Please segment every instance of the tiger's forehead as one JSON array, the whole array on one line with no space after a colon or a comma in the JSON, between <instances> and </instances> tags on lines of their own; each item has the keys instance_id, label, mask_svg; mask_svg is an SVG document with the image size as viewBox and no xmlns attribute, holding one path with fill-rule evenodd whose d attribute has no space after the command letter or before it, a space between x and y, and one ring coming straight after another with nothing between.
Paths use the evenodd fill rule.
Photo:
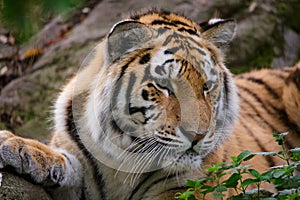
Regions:
<instances>
[{"instance_id":1,"label":"tiger's forehead","mask_svg":"<svg viewBox=\"0 0 300 200\"><path fill-rule=\"evenodd\" d=\"M150 12L142 14L131 16L131 20L132 19L136 20L144 24L149 25L156 27L162 27L174 29L181 32L187 32L191 34L200 34L200 26L194 22L182 16L172 13L162 11L158 12L151 12L150 10Z\"/></svg>"}]
</instances>

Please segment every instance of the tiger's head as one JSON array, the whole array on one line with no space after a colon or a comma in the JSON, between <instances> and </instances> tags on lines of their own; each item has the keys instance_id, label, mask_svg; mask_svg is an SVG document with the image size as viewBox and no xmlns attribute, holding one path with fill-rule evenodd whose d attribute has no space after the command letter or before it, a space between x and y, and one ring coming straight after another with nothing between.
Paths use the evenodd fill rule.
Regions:
<instances>
[{"instance_id":1,"label":"tiger's head","mask_svg":"<svg viewBox=\"0 0 300 200\"><path fill-rule=\"evenodd\" d=\"M237 93L231 75L223 63L223 52L235 33L235 22L231 20L214 19L199 25L181 16L172 13L158 12L149 12L120 22L115 25L103 42L102 52L104 60L96 80L92 81L86 112L89 130L94 145L99 152L95 150L94 154L100 157L104 152L105 162L121 170L132 172L145 172L162 168L179 172L193 170L200 166L203 158L220 144L229 134L237 116L238 106Z\"/></svg>"}]
</instances>

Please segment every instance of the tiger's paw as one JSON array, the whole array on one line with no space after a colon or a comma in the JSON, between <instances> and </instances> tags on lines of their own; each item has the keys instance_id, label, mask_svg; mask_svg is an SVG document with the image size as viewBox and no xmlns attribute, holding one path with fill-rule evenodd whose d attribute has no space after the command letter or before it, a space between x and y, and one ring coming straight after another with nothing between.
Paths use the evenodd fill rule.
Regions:
<instances>
[{"instance_id":1,"label":"tiger's paw","mask_svg":"<svg viewBox=\"0 0 300 200\"><path fill-rule=\"evenodd\" d=\"M66 167L66 163L63 155L56 152L51 149L45 145L37 141L23 138L16 136L8 131L0 131L0 168L10 167L14 169L19 174L28 176L35 182L47 186L52 186L61 183L65 176Z\"/></svg>"}]
</instances>

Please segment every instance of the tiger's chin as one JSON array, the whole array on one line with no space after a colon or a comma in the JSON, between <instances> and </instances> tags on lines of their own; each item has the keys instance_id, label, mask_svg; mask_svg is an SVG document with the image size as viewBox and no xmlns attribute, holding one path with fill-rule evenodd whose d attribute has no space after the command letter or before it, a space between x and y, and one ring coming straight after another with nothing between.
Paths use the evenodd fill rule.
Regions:
<instances>
[{"instance_id":1,"label":"tiger's chin","mask_svg":"<svg viewBox=\"0 0 300 200\"><path fill-rule=\"evenodd\" d=\"M202 157L196 152L192 150L187 150L187 151L179 153L172 158L168 166L166 166L165 170L172 173L173 172L174 173L191 172L197 169L201 166L202 162Z\"/></svg>"}]
</instances>

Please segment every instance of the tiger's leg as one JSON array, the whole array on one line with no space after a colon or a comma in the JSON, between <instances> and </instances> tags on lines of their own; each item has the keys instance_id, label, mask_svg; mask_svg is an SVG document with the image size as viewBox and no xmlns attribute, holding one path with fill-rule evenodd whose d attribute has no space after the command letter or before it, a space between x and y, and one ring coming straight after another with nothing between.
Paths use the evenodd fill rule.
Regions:
<instances>
[{"instance_id":1,"label":"tiger's leg","mask_svg":"<svg viewBox=\"0 0 300 200\"><path fill-rule=\"evenodd\" d=\"M13 168L18 174L29 176L32 180L32 181L41 185L46 188L51 188L52 197L59 199L79 199L81 195L82 173L82 167L79 161L71 154L66 151L59 149L52 149L45 145L37 141L23 138L16 136L8 131L0 131L0 169L8 166Z\"/></svg>"}]
</instances>

